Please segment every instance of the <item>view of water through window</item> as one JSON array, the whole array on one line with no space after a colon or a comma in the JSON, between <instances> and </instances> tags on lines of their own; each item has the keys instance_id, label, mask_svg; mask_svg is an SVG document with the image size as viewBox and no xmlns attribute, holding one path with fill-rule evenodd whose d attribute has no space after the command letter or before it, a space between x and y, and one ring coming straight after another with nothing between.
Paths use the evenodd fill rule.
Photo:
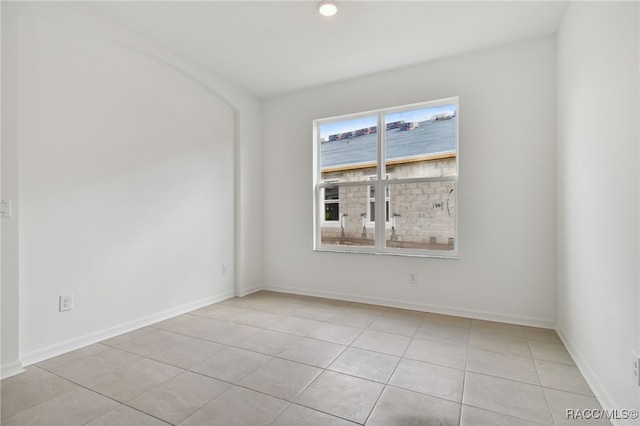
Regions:
<instances>
[{"instance_id":1,"label":"view of water through window","mask_svg":"<svg viewBox=\"0 0 640 426\"><path fill-rule=\"evenodd\" d=\"M441 107L436 107L399 114L390 114L385 116L386 134L386 159L394 159L443 152L455 151L456 147L456 138L457 118L454 104ZM373 121L369 120L357 119L338 123L324 124L320 126L321 142L321 168L325 168L353 164L377 162L377 129L375 117L371 117ZM359 127L366 124L371 126Z\"/></svg>"}]
</instances>

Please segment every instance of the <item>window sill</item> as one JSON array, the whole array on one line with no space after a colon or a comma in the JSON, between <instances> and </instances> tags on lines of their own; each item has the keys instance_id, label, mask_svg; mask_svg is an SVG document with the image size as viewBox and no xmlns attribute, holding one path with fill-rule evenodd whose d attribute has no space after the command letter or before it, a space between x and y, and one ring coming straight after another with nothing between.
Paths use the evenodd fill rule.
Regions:
<instances>
[{"instance_id":1,"label":"window sill","mask_svg":"<svg viewBox=\"0 0 640 426\"><path fill-rule=\"evenodd\" d=\"M339 253L356 254L362 254L375 255L390 256L413 257L428 258L451 259L456 260L460 258L457 250L442 251L436 250L418 250L404 249L400 251L396 249L389 248L381 250L371 247L357 247L345 245L341 246L340 245L330 246L324 246L314 247L315 252Z\"/></svg>"}]
</instances>

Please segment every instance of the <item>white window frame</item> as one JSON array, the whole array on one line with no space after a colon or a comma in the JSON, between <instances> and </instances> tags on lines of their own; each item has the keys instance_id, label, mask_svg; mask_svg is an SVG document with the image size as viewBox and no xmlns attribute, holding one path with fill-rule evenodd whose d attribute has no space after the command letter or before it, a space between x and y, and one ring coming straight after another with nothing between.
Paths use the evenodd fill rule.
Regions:
<instances>
[{"instance_id":1,"label":"white window frame","mask_svg":"<svg viewBox=\"0 0 640 426\"><path fill-rule=\"evenodd\" d=\"M313 120L313 192L314 232L313 237L314 251L361 253L388 255L446 258L457 259L459 255L458 208L459 204L457 199L458 191L453 191L455 209L454 218L455 235L454 240L454 246L452 250L434 250L385 247L386 243L387 220L384 226L379 226L374 222L370 222L375 229L375 247L361 246L326 245L321 244L321 228L331 222L324 221L324 201L318 202L323 188L336 186L340 187L353 186L375 186L376 208L375 217L386 217L385 207L386 203L386 185L409 183L417 183L454 181L456 190L459 176L459 122L460 106L458 97L452 97L438 100L333 117ZM422 177L382 179L387 176L385 161L385 146L386 126L384 126L384 116L388 114L440 106L456 104L456 140L455 144L456 162L456 172L455 176L439 177ZM375 180L349 181L327 183L321 179L320 156L321 143L320 138L320 125L328 123L342 121L371 116L377 116L377 159ZM367 188L367 205L369 204L369 193ZM370 207L367 206L367 215Z\"/></svg>"},{"instance_id":2,"label":"white window frame","mask_svg":"<svg viewBox=\"0 0 640 426\"><path fill-rule=\"evenodd\" d=\"M369 184L367 190L367 200L368 198L367 207L366 225L369 229L375 227L375 221L371 221L371 202L376 202L377 197L372 198L370 195L372 188L376 189L375 184ZM391 228L391 216L393 212L389 211L389 216L387 219L386 210L386 205L388 204L390 209L391 201L391 192L390 188L385 194L385 223L387 228ZM377 180L377 175L369 175L369 181L373 181ZM390 179L390 175L387 173L385 178L388 180Z\"/></svg>"}]
</instances>

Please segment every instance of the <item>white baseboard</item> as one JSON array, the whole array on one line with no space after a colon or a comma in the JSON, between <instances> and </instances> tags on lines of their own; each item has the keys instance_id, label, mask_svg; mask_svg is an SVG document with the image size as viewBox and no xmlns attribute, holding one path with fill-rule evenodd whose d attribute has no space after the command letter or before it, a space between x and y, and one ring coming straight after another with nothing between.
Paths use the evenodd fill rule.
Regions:
<instances>
[{"instance_id":1,"label":"white baseboard","mask_svg":"<svg viewBox=\"0 0 640 426\"><path fill-rule=\"evenodd\" d=\"M189 312L199 308L231 298L235 295L231 290L211 297L194 302L189 303L154 314L131 321L120 325L81 336L53 345L42 348L25 354L21 358L22 366L28 366L71 351L135 330L175 316Z\"/></svg>"},{"instance_id":2,"label":"white baseboard","mask_svg":"<svg viewBox=\"0 0 640 426\"><path fill-rule=\"evenodd\" d=\"M238 297L243 297L248 295L265 289L265 287L263 286L258 286L254 287L245 289L240 289L236 290L235 295Z\"/></svg>"},{"instance_id":3,"label":"white baseboard","mask_svg":"<svg viewBox=\"0 0 640 426\"><path fill-rule=\"evenodd\" d=\"M588 384L603 409L614 409L618 408L613 399L578 348L564 332L559 325L556 330L561 340ZM626 419L611 419L613 426L633 426Z\"/></svg>"},{"instance_id":4,"label":"white baseboard","mask_svg":"<svg viewBox=\"0 0 640 426\"><path fill-rule=\"evenodd\" d=\"M25 371L20 361L15 361L10 363L4 364L0 367L0 379L5 379L21 373Z\"/></svg>"},{"instance_id":5,"label":"white baseboard","mask_svg":"<svg viewBox=\"0 0 640 426\"><path fill-rule=\"evenodd\" d=\"M267 285L264 290L302 295L319 297L354 302L371 304L389 307L399 308L456 316L530 326L553 329L555 328L555 321L547 319L522 316L516 316L496 313L478 310L463 309L445 306L418 303L401 300L371 297L344 293L321 291L282 286Z\"/></svg>"}]
</instances>

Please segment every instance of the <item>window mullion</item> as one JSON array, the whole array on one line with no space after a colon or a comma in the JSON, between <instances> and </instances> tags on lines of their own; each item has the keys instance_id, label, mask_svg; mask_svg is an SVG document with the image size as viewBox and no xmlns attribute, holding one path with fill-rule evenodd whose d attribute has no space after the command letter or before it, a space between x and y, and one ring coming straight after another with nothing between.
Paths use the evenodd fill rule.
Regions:
<instances>
[{"instance_id":1,"label":"window mullion","mask_svg":"<svg viewBox=\"0 0 640 426\"><path fill-rule=\"evenodd\" d=\"M377 151L378 151L377 160L377 178L375 184L375 208L376 212L375 231L375 245L378 250L382 250L385 245L385 198L384 177L386 176L385 155L386 127L384 121L384 113L378 112L378 136L377 140L378 144Z\"/></svg>"}]
</instances>

